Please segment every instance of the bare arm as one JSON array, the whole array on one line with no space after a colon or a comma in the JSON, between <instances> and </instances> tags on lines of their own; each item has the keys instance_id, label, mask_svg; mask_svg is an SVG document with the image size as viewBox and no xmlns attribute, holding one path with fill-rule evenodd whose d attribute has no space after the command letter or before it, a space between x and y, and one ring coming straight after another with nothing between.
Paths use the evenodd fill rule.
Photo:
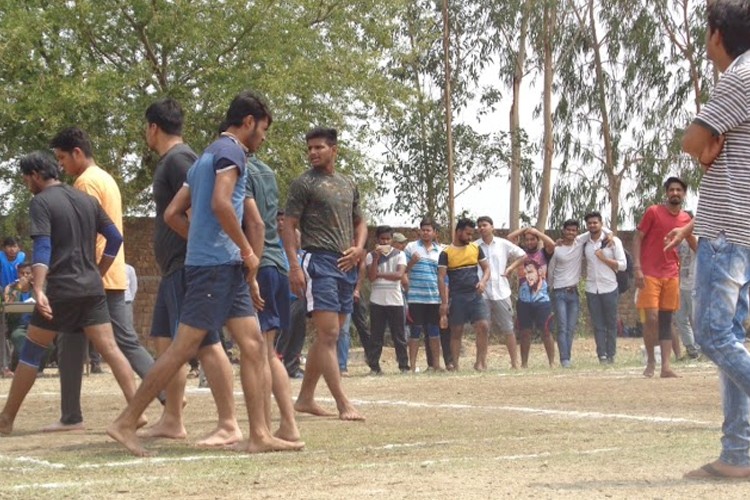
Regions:
<instances>
[{"instance_id":1,"label":"bare arm","mask_svg":"<svg viewBox=\"0 0 750 500\"><path fill-rule=\"evenodd\" d=\"M724 142L724 135L716 136L707 128L697 123L692 123L685 132L682 142L682 148L684 152L689 154L700 162L704 169L708 170L720 153L723 148Z\"/></svg>"},{"instance_id":2,"label":"bare arm","mask_svg":"<svg viewBox=\"0 0 750 500\"><path fill-rule=\"evenodd\" d=\"M448 312L448 291L447 287L445 283L445 279L447 275L447 267L438 267L438 287L441 300L440 313L441 316L446 316Z\"/></svg>"},{"instance_id":3,"label":"bare arm","mask_svg":"<svg viewBox=\"0 0 750 500\"><path fill-rule=\"evenodd\" d=\"M515 244L517 244L520 237L528 228L523 227L525 228L520 228L513 231L506 235L506 239L507 239Z\"/></svg>"},{"instance_id":4,"label":"bare arm","mask_svg":"<svg viewBox=\"0 0 750 500\"><path fill-rule=\"evenodd\" d=\"M290 286L295 295L299 297L304 297L306 279L297 256L297 240L296 231L299 226L299 218L288 215L285 216L285 222L282 233L282 239L284 247L290 266L289 276Z\"/></svg>"},{"instance_id":5,"label":"bare arm","mask_svg":"<svg viewBox=\"0 0 750 500\"><path fill-rule=\"evenodd\" d=\"M187 241L189 229L189 221L187 213L191 205L190 190L188 186L183 186L176 194L164 212L164 222L174 231Z\"/></svg>"},{"instance_id":6,"label":"bare arm","mask_svg":"<svg viewBox=\"0 0 750 500\"><path fill-rule=\"evenodd\" d=\"M253 198L245 198L244 203L244 230L246 239L248 240L255 254L262 257L265 241L265 224L258 210L257 204Z\"/></svg>"},{"instance_id":7,"label":"bare arm","mask_svg":"<svg viewBox=\"0 0 750 500\"><path fill-rule=\"evenodd\" d=\"M644 277L641 266L641 246L644 235L643 231L637 230L634 237L632 251L634 275L635 277L635 283L637 288L643 288L645 284Z\"/></svg>"},{"instance_id":8,"label":"bare arm","mask_svg":"<svg viewBox=\"0 0 750 500\"><path fill-rule=\"evenodd\" d=\"M556 245L554 240L553 240L543 232L538 230L535 228L529 228L528 231L536 235L542 242L545 250L550 256L554 253Z\"/></svg>"},{"instance_id":9,"label":"bare arm","mask_svg":"<svg viewBox=\"0 0 750 500\"><path fill-rule=\"evenodd\" d=\"M480 294L484 293L487 285L491 277L491 270L487 259L478 262L479 267L482 269L483 275L481 279L477 285L477 292Z\"/></svg>"},{"instance_id":10,"label":"bare arm","mask_svg":"<svg viewBox=\"0 0 750 500\"><path fill-rule=\"evenodd\" d=\"M375 281L378 277L378 268L377 270L379 264L380 254L378 251L375 251L370 254L372 259L370 263L367 267L367 273L369 281L371 282Z\"/></svg>"},{"instance_id":11,"label":"bare arm","mask_svg":"<svg viewBox=\"0 0 750 500\"><path fill-rule=\"evenodd\" d=\"M384 273L378 273L377 277L383 279L390 281L400 281L404 275L406 266L402 265L398 265L396 272Z\"/></svg>"}]
</instances>

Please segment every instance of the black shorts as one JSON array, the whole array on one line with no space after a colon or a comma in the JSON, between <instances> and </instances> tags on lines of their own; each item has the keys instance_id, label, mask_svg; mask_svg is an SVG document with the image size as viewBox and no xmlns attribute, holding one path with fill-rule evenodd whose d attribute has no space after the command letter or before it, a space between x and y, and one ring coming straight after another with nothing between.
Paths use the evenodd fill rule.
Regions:
<instances>
[{"instance_id":1,"label":"black shorts","mask_svg":"<svg viewBox=\"0 0 750 500\"><path fill-rule=\"evenodd\" d=\"M550 331L549 324L552 312L551 301L527 303L528 302L517 301L517 312L519 327L522 330L537 330L546 334Z\"/></svg>"},{"instance_id":2,"label":"black shorts","mask_svg":"<svg viewBox=\"0 0 750 500\"><path fill-rule=\"evenodd\" d=\"M408 311L412 321L412 324L424 326L429 325L439 325L440 319L440 304L408 303Z\"/></svg>"},{"instance_id":3,"label":"black shorts","mask_svg":"<svg viewBox=\"0 0 750 500\"><path fill-rule=\"evenodd\" d=\"M93 296L70 299L50 301L53 316L51 320L45 319L35 308L29 324L49 331L70 333L79 331L86 327L110 323L110 318L106 296Z\"/></svg>"}]
</instances>

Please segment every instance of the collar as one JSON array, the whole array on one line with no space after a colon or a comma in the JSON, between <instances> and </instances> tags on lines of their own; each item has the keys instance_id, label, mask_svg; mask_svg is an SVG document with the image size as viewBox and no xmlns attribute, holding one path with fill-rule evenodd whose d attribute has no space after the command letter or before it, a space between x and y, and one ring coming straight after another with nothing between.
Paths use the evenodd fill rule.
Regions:
<instances>
[{"instance_id":1,"label":"collar","mask_svg":"<svg viewBox=\"0 0 750 500\"><path fill-rule=\"evenodd\" d=\"M725 73L729 72L740 60L750 56L750 50L748 50L733 60L724 72Z\"/></svg>"},{"instance_id":2,"label":"collar","mask_svg":"<svg viewBox=\"0 0 750 500\"><path fill-rule=\"evenodd\" d=\"M222 132L221 135L223 137L227 137L231 139L234 143L240 146L246 155L247 155L251 154L249 150L235 135L228 132Z\"/></svg>"}]
</instances>

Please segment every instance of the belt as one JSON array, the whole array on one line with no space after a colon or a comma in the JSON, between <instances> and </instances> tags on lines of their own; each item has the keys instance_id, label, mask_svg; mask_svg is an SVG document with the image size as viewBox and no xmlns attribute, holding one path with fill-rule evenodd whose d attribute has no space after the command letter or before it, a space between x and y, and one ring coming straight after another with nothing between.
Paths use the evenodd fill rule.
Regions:
<instances>
[{"instance_id":1,"label":"belt","mask_svg":"<svg viewBox=\"0 0 750 500\"><path fill-rule=\"evenodd\" d=\"M571 286L569 287L559 288L555 288L552 290L556 293L578 293L578 287L576 286Z\"/></svg>"}]
</instances>

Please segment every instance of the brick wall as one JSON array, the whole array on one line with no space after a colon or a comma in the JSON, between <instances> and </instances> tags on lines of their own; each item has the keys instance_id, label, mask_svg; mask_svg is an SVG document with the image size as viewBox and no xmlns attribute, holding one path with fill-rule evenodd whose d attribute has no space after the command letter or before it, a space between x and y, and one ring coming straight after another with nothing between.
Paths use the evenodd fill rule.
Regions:
<instances>
[{"instance_id":1,"label":"brick wall","mask_svg":"<svg viewBox=\"0 0 750 500\"><path fill-rule=\"evenodd\" d=\"M124 223L126 261L135 268L138 278L139 287L134 306L134 321L136 330L144 339L148 339L154 304L160 276L159 270L154 257L152 240L154 225L152 218L142 217L126 217ZM632 288L620 300L619 310L621 318L626 326L634 326L638 317L634 305L634 292ZM623 231L618 234L627 250L632 247L633 231ZM400 228L395 230L402 232L410 241L418 238L418 230L411 228ZM374 228L370 228L370 240L374 241ZM583 309L581 319L589 317L587 311ZM505 234L498 231L499 235Z\"/></svg>"}]
</instances>

